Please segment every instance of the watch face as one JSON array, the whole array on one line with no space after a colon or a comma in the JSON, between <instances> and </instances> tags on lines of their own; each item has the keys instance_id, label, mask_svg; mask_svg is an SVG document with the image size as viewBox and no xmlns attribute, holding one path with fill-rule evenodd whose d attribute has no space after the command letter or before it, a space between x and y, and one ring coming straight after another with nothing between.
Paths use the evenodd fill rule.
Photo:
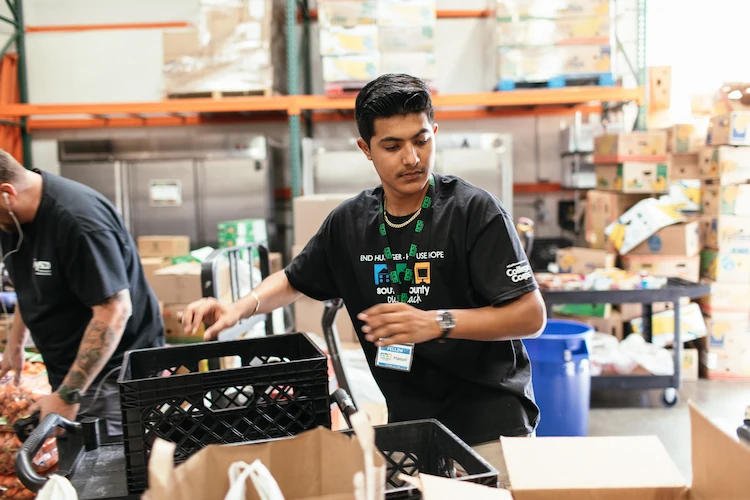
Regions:
<instances>
[{"instance_id":1,"label":"watch face","mask_svg":"<svg viewBox=\"0 0 750 500\"><path fill-rule=\"evenodd\" d=\"M455 327L455 320L452 314L448 311L443 311L441 315L440 325L443 329L447 329Z\"/></svg>"}]
</instances>

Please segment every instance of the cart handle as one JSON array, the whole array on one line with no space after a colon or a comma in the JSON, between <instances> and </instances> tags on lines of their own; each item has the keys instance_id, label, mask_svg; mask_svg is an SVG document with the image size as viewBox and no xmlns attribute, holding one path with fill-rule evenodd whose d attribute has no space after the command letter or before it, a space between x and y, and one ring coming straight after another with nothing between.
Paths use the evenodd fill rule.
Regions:
<instances>
[{"instance_id":1,"label":"cart handle","mask_svg":"<svg viewBox=\"0 0 750 500\"><path fill-rule=\"evenodd\" d=\"M48 477L39 475L35 470L33 464L33 458L39 451L47 439L53 436L57 428L61 427L72 434L83 435L87 450L98 446L98 418L86 418L84 423L71 421L55 413L47 415L33 431L24 438L19 436L23 441L23 445L15 456L15 466L16 474L26 488L36 493L46 484ZM38 420L38 413L28 418L29 422L15 428L28 430L33 423ZM67 477L70 471L59 471L59 475Z\"/></svg>"},{"instance_id":2,"label":"cart handle","mask_svg":"<svg viewBox=\"0 0 750 500\"><path fill-rule=\"evenodd\" d=\"M339 388L334 392L332 396L343 415L346 422L350 429L352 427L350 417L358 411L351 397L346 390Z\"/></svg>"},{"instance_id":3,"label":"cart handle","mask_svg":"<svg viewBox=\"0 0 750 500\"><path fill-rule=\"evenodd\" d=\"M345 390L350 396L352 392L348 383L340 354L341 349L338 334L335 325L335 320L339 311L343 306L343 300L339 298L325 302L325 307L322 319L322 329L330 358L339 387ZM350 401L354 404L353 399L349 396Z\"/></svg>"}]
</instances>

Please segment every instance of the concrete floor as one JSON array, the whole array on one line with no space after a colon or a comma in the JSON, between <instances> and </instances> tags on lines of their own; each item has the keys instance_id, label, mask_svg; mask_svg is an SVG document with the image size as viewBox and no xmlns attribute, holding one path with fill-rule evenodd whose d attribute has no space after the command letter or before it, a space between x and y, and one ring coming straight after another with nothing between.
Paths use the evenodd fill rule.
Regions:
<instances>
[{"instance_id":1,"label":"concrete floor","mask_svg":"<svg viewBox=\"0 0 750 500\"><path fill-rule=\"evenodd\" d=\"M680 401L675 407L667 408L661 403L662 391L622 391L596 392L592 394L589 421L589 436L637 435L657 435L688 482L692 479L691 465L690 428L688 400L692 402L715 423L721 428L735 436L736 428L741 424L744 417L745 408L750 404L750 381L718 381L700 380L696 382L686 382L680 391Z\"/></svg>"}]
</instances>

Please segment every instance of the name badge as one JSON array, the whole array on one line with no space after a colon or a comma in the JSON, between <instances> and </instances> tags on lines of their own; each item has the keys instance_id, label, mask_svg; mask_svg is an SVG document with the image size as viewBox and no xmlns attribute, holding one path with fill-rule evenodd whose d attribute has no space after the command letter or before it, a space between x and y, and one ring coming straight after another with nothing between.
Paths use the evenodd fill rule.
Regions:
<instances>
[{"instance_id":1,"label":"name badge","mask_svg":"<svg viewBox=\"0 0 750 500\"><path fill-rule=\"evenodd\" d=\"M395 344L390 346L378 347L375 362L375 366L382 368L410 372L413 359L414 344Z\"/></svg>"}]
</instances>

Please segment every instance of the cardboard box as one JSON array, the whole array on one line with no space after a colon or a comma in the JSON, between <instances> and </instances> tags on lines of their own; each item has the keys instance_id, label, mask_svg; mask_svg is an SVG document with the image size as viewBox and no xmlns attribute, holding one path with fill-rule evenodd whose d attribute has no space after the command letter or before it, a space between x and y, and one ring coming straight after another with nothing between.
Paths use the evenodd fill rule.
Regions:
<instances>
[{"instance_id":1,"label":"cardboard box","mask_svg":"<svg viewBox=\"0 0 750 500\"><path fill-rule=\"evenodd\" d=\"M746 217L726 215L722 215L710 218L710 222L706 236L706 247L719 250L730 253L750 253L750 217Z\"/></svg>"},{"instance_id":2,"label":"cardboard box","mask_svg":"<svg viewBox=\"0 0 750 500\"><path fill-rule=\"evenodd\" d=\"M680 333L682 343L692 341L706 336L708 332L707 326L699 306L697 303L692 303L687 306L680 309ZM674 308L660 313L652 315L651 322L652 344L662 347L674 344L674 325L675 313ZM643 333L643 318L636 318L630 321L633 332L642 335Z\"/></svg>"},{"instance_id":3,"label":"cardboard box","mask_svg":"<svg viewBox=\"0 0 750 500\"><path fill-rule=\"evenodd\" d=\"M700 224L696 222L674 224L661 229L630 251L627 255L663 255L692 257L698 255L702 248L700 236Z\"/></svg>"},{"instance_id":4,"label":"cardboard box","mask_svg":"<svg viewBox=\"0 0 750 500\"><path fill-rule=\"evenodd\" d=\"M267 222L263 219L245 219L239 220L219 222L217 227L218 233L218 241L221 248L244 245L250 243L267 243L268 239Z\"/></svg>"},{"instance_id":5,"label":"cardboard box","mask_svg":"<svg viewBox=\"0 0 750 500\"><path fill-rule=\"evenodd\" d=\"M695 126L691 124L679 124L667 129L667 149L669 153L697 153L703 147L705 147L705 134L701 134Z\"/></svg>"},{"instance_id":6,"label":"cardboard box","mask_svg":"<svg viewBox=\"0 0 750 500\"><path fill-rule=\"evenodd\" d=\"M334 209L343 202L354 195L329 194L331 195L314 195L302 196L295 198L293 202L294 220L294 229L295 245L300 245L304 246L318 231L323 222Z\"/></svg>"},{"instance_id":7,"label":"cardboard box","mask_svg":"<svg viewBox=\"0 0 750 500\"><path fill-rule=\"evenodd\" d=\"M538 46L564 44L598 44L607 43L611 34L610 19L606 17L581 17L555 20L551 19L521 19L514 22L499 22L496 29L498 43L503 45L524 46Z\"/></svg>"},{"instance_id":8,"label":"cardboard box","mask_svg":"<svg viewBox=\"0 0 750 500\"><path fill-rule=\"evenodd\" d=\"M609 0L567 0L563 2L549 2L549 0L498 0L495 4L497 21L502 22L509 22L527 18L552 19L564 19L574 17L608 17L609 11Z\"/></svg>"},{"instance_id":9,"label":"cardboard box","mask_svg":"<svg viewBox=\"0 0 750 500\"><path fill-rule=\"evenodd\" d=\"M629 255L622 258L625 270L633 272L639 272L643 271L658 277L675 277L698 283L700 275L700 256L691 257L657 256L633 256Z\"/></svg>"},{"instance_id":10,"label":"cardboard box","mask_svg":"<svg viewBox=\"0 0 750 500\"><path fill-rule=\"evenodd\" d=\"M609 317L605 318L582 316L572 316L557 314L553 316L559 318L582 322L591 326L596 332L610 334L617 338L620 341L624 339L624 326L622 316L619 311L612 309L610 312Z\"/></svg>"},{"instance_id":11,"label":"cardboard box","mask_svg":"<svg viewBox=\"0 0 750 500\"><path fill-rule=\"evenodd\" d=\"M728 312L750 312L750 279L745 283L741 283L737 284L731 283L716 282L708 279L704 279L700 281L710 286L710 294L697 299L703 311L708 314Z\"/></svg>"},{"instance_id":12,"label":"cardboard box","mask_svg":"<svg viewBox=\"0 0 750 500\"><path fill-rule=\"evenodd\" d=\"M648 68L649 86L649 111L669 110L671 105L671 96L672 76L671 67L667 66L655 66Z\"/></svg>"},{"instance_id":13,"label":"cardboard box","mask_svg":"<svg viewBox=\"0 0 750 500\"><path fill-rule=\"evenodd\" d=\"M711 350L718 349L723 349L729 351L741 351L746 349L750 349L750 313L744 312L722 313L717 312L706 316L706 320L709 334L708 348Z\"/></svg>"},{"instance_id":14,"label":"cardboard box","mask_svg":"<svg viewBox=\"0 0 750 500\"><path fill-rule=\"evenodd\" d=\"M203 342L203 336L205 328L202 322L198 331L194 334L190 333L186 334L182 325L182 319L184 311L188 304L165 304L162 311L165 333L165 341L169 344L182 344Z\"/></svg>"},{"instance_id":15,"label":"cardboard box","mask_svg":"<svg viewBox=\"0 0 750 500\"><path fill-rule=\"evenodd\" d=\"M613 190L625 193L666 193L669 187L668 168L667 163L644 163L631 162L619 164L596 164L597 189Z\"/></svg>"},{"instance_id":16,"label":"cardboard box","mask_svg":"<svg viewBox=\"0 0 750 500\"><path fill-rule=\"evenodd\" d=\"M324 82L367 82L372 80L382 73L381 68L381 57L379 52L371 52L373 53L362 55L328 56L322 56L322 72Z\"/></svg>"},{"instance_id":17,"label":"cardboard box","mask_svg":"<svg viewBox=\"0 0 750 500\"><path fill-rule=\"evenodd\" d=\"M294 304L296 331L313 333L323 338L322 319L325 308L324 303L307 297L300 297ZM345 306L338 312L336 319L335 324L340 341L344 343L358 343L359 340Z\"/></svg>"},{"instance_id":18,"label":"cardboard box","mask_svg":"<svg viewBox=\"0 0 750 500\"><path fill-rule=\"evenodd\" d=\"M230 487L230 477L228 473L231 465L240 462L251 464L257 460L267 467L286 500L334 500L355 499L355 476L367 476L367 480L362 480L362 491L366 488L366 481L385 485L385 460L380 453L373 453L371 469L366 473L365 457L359 440L322 427L318 427L293 437L254 444L226 445L209 445L190 457L178 467L174 466L175 444L158 438L151 449L148 476L148 491L143 495L143 500L223 500ZM260 498L251 483L242 497L252 500ZM383 496L382 489L375 488L376 494Z\"/></svg>"},{"instance_id":19,"label":"cardboard box","mask_svg":"<svg viewBox=\"0 0 750 500\"><path fill-rule=\"evenodd\" d=\"M708 143L712 146L728 145L733 146L750 146L750 134L748 134L748 124L750 124L750 111L734 111L727 114L711 117Z\"/></svg>"},{"instance_id":20,"label":"cardboard box","mask_svg":"<svg viewBox=\"0 0 750 500\"><path fill-rule=\"evenodd\" d=\"M683 358L681 369L681 380L684 382L693 382L698 380L699 376L699 368L700 364L699 359L699 350L694 348L684 348L682 352Z\"/></svg>"},{"instance_id":21,"label":"cardboard box","mask_svg":"<svg viewBox=\"0 0 750 500\"><path fill-rule=\"evenodd\" d=\"M619 163L623 161L636 162L662 162L666 160L667 146L667 132L656 130L605 135L595 138L594 163ZM619 158L627 158L620 162Z\"/></svg>"},{"instance_id":22,"label":"cardboard box","mask_svg":"<svg viewBox=\"0 0 750 500\"><path fill-rule=\"evenodd\" d=\"M373 25L377 24L377 1L337 0L319 0L317 3L318 17L318 21L322 29L335 26L344 27L352 27L360 25Z\"/></svg>"},{"instance_id":23,"label":"cardboard box","mask_svg":"<svg viewBox=\"0 0 750 500\"><path fill-rule=\"evenodd\" d=\"M689 488L666 450L655 436L579 437L501 438L503 452L508 469L512 495L515 500L579 500L583 498L603 500L645 499L676 500L744 499L750 489L750 476L747 471L750 460L750 447L738 442L735 435L727 435L690 403L693 484Z\"/></svg>"},{"instance_id":24,"label":"cardboard box","mask_svg":"<svg viewBox=\"0 0 750 500\"><path fill-rule=\"evenodd\" d=\"M678 180L685 180L700 179L699 157L700 158L698 153L690 154L678 154L672 153L667 156L667 162L669 166L669 179L673 181Z\"/></svg>"},{"instance_id":25,"label":"cardboard box","mask_svg":"<svg viewBox=\"0 0 750 500\"><path fill-rule=\"evenodd\" d=\"M680 212L685 213L692 213L696 214L700 211L701 193L701 181L697 179L684 180L674 181L670 182L668 190L669 196L672 201Z\"/></svg>"},{"instance_id":26,"label":"cardboard box","mask_svg":"<svg viewBox=\"0 0 750 500\"><path fill-rule=\"evenodd\" d=\"M605 232L614 246L621 255L625 255L658 231L663 228L683 220L683 216L667 197L659 200L648 198L637 203L606 228Z\"/></svg>"},{"instance_id":27,"label":"cardboard box","mask_svg":"<svg viewBox=\"0 0 750 500\"><path fill-rule=\"evenodd\" d=\"M615 266L616 254L603 250L575 247L569 248L561 249L557 251L556 260L558 267L558 272L563 273L586 274L600 268L610 268Z\"/></svg>"},{"instance_id":28,"label":"cardboard box","mask_svg":"<svg viewBox=\"0 0 750 500\"><path fill-rule=\"evenodd\" d=\"M738 184L750 182L750 148L725 146L719 146L720 147L706 148L702 149L699 153L699 168L702 179L718 179L720 185L725 185Z\"/></svg>"},{"instance_id":29,"label":"cardboard box","mask_svg":"<svg viewBox=\"0 0 750 500\"><path fill-rule=\"evenodd\" d=\"M436 17L437 13L435 0L379 0L378 5L378 25L383 26L406 27L432 25L436 24Z\"/></svg>"},{"instance_id":30,"label":"cardboard box","mask_svg":"<svg viewBox=\"0 0 750 500\"><path fill-rule=\"evenodd\" d=\"M607 237L605 231L608 226L639 201L646 197L642 195L624 194L613 192L590 190L587 194L585 221L585 239L592 248L612 250L614 247Z\"/></svg>"},{"instance_id":31,"label":"cardboard box","mask_svg":"<svg viewBox=\"0 0 750 500\"><path fill-rule=\"evenodd\" d=\"M140 257L177 257L189 254L190 250L190 240L188 236L158 236L140 236L137 240L138 249Z\"/></svg>"},{"instance_id":32,"label":"cardboard box","mask_svg":"<svg viewBox=\"0 0 750 500\"><path fill-rule=\"evenodd\" d=\"M750 283L750 254L741 254L722 252L711 249L704 249L701 253L700 261L701 273L702 277L721 283L734 283L741 284Z\"/></svg>"},{"instance_id":33,"label":"cardboard box","mask_svg":"<svg viewBox=\"0 0 750 500\"><path fill-rule=\"evenodd\" d=\"M629 322L636 318L641 318L643 313L643 308L642 304L634 303L627 304L621 304L618 306L621 317L624 322ZM671 309L674 306L670 303L664 302L651 303L652 311L652 315ZM689 298L687 302L689 304Z\"/></svg>"},{"instance_id":34,"label":"cardboard box","mask_svg":"<svg viewBox=\"0 0 750 500\"><path fill-rule=\"evenodd\" d=\"M701 357L703 373L706 378L713 380L731 380L740 379L745 380L750 379L750 349L745 349L738 351L730 351L723 349L708 350L703 352Z\"/></svg>"},{"instance_id":35,"label":"cardboard box","mask_svg":"<svg viewBox=\"0 0 750 500\"><path fill-rule=\"evenodd\" d=\"M189 262L169 266L155 271L151 285L158 299L166 304L188 304L203 298L201 274L201 263ZM221 298L231 293L229 275L229 265L220 266L218 283L217 298Z\"/></svg>"},{"instance_id":36,"label":"cardboard box","mask_svg":"<svg viewBox=\"0 0 750 500\"><path fill-rule=\"evenodd\" d=\"M383 54L389 54L395 52L430 52L435 50L436 41L435 34L435 29L433 25L416 25L414 26L386 26L380 27L380 49Z\"/></svg>"},{"instance_id":37,"label":"cardboard box","mask_svg":"<svg viewBox=\"0 0 750 500\"><path fill-rule=\"evenodd\" d=\"M611 45L578 45L534 47L509 47L501 45L498 50L498 79L519 82L539 82L552 80L563 76L574 77L578 75L589 75L593 73L608 73L612 71L611 58Z\"/></svg>"},{"instance_id":38,"label":"cardboard box","mask_svg":"<svg viewBox=\"0 0 750 500\"><path fill-rule=\"evenodd\" d=\"M333 27L320 30L320 51L321 55L330 56L340 56L358 54L369 54L377 50L380 44L379 35L379 28L375 25L360 25L348 28L340 27Z\"/></svg>"},{"instance_id":39,"label":"cardboard box","mask_svg":"<svg viewBox=\"0 0 750 500\"><path fill-rule=\"evenodd\" d=\"M706 215L716 216L721 215L733 215L746 217L750 217L750 184L727 185L723 185L716 183L703 182L701 197L701 212Z\"/></svg>"},{"instance_id":40,"label":"cardboard box","mask_svg":"<svg viewBox=\"0 0 750 500\"><path fill-rule=\"evenodd\" d=\"M140 259L144 274L149 284L153 281L153 277L156 271L165 267L171 265L171 259L167 258L159 257L146 257Z\"/></svg>"}]
</instances>

